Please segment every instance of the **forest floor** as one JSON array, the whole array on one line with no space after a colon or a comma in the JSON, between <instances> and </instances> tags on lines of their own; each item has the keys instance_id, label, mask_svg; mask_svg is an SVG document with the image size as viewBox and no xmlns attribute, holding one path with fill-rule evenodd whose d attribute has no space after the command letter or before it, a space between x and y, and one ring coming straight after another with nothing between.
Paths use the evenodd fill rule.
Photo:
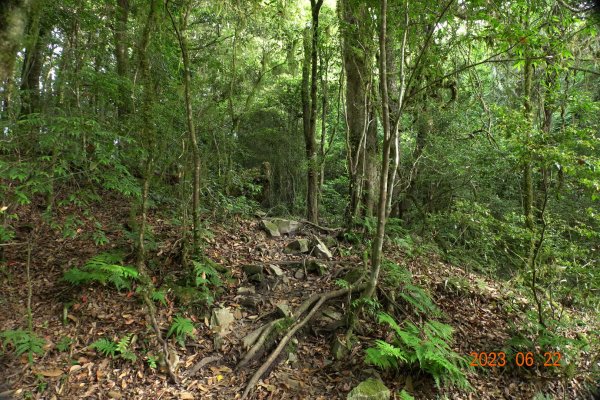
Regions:
<instances>
[{"instance_id":1,"label":"forest floor","mask_svg":"<svg viewBox=\"0 0 600 400\"><path fill-rule=\"evenodd\" d=\"M280 262L299 259L303 256L284 254L282 250L293 238L270 238L260 228L260 219L233 219L229 223L209 226L214 236L207 241L205 255L231 271L222 294L211 307L229 307L235 317L231 330L217 346L209 326L210 310L185 309L170 302L159 308L158 322L166 331L177 314L194 319L197 329L196 338L176 347L180 360L180 385L171 384L163 371L149 368L140 349L155 346L156 342L139 297L131 293L97 285L74 287L61 280L64 272L103 251L130 246L122 226L129 216L126 204L115 198L94 207L92 216L79 215L84 224L77 227L72 238L66 238L42 220L42 212L34 206L23 208L19 214L16 244L5 248L5 262L0 264L0 330L26 328L27 286L27 246L18 244L32 240L31 258L33 330L46 340L46 353L29 364L26 356L16 357L12 351L0 352L0 393L3 385L12 389L14 398L61 399L238 399L263 358L239 370L235 368L243 354L242 338L265 321L278 304L283 302L294 308L313 293L336 289L335 279L350 267L361 265L360 257L340 255L352 254L348 244L340 243L326 274L301 273ZM413 274L415 282L427 288L445 316L442 320L455 328L454 350L469 359L469 353L501 351L509 337L509 325L521 323L519 315L533 306L508 285L442 262L433 256L409 257L397 249L389 248L386 257L406 266ZM349 391L365 378L364 349L372 345L375 338L383 338L384 332L374 323L361 321L357 335L359 340L349 356L341 361L335 360L330 350L333 334L320 329L318 316L315 324L298 335L292 356L285 353L259 383L251 397L258 399L345 399ZM557 399L592 399L587 390L594 354L584 359L572 360L576 368L571 379L560 378L551 368L517 368L512 359L505 368L473 368L467 374L473 390L436 389L431 379L421 375L408 375L400 371L380 374L393 393L406 388L418 399L506 399L531 399L538 391ZM154 214L150 221L157 245L152 275L158 284L168 273L178 273L177 251L178 229ZM254 309L239 304L239 288L252 286L242 270L242 265L279 263L282 276L268 276L267 283L255 288L260 300ZM139 338L133 349L141 352L136 363L103 357L86 347L100 338L119 338L131 333ZM88 233L93 231L93 217L107 229L108 244L98 247ZM584 334L594 328L592 318L569 309L570 316L586 322L569 335ZM345 298L329 304L329 308L342 314L349 300ZM58 221L63 222L77 209L61 209ZM65 337L73 340L69 348L61 352L57 346ZM200 362L205 365L190 377L185 374ZM70 304L65 325L62 319L66 304ZM540 357L544 349L530 349ZM299 235L317 233L304 230Z\"/></svg>"}]
</instances>

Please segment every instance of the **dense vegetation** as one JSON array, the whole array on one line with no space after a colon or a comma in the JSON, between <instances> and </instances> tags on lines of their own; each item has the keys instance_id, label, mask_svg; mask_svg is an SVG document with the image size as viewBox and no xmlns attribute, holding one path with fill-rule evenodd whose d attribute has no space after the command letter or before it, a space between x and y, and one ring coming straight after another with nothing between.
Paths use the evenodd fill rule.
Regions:
<instances>
[{"instance_id":1,"label":"dense vegetation","mask_svg":"<svg viewBox=\"0 0 600 400\"><path fill-rule=\"evenodd\" d=\"M385 372L406 368L432 376L437 387L469 391L486 368L468 368L469 358L452 350L452 321L440 311L432 296L408 269L409 259L431 267L440 261L511 288L510 296L527 305L507 310L517 316L502 347L508 352L561 352L563 364L547 378L566 383L581 373L589 394L598 383L600 265L600 11L591 2L571 0L366 1L154 0L7 0L0 6L0 278L10 287L12 274L24 273L23 315L0 319L0 349L7 358L25 354L30 364L48 351L31 306L35 282L46 280L43 263L36 267L35 249L54 231L61 242L83 238L95 245L95 252L76 262L61 260L59 288L100 284L108 290L134 293L156 337L155 348L143 358L153 370L161 363L172 382L180 381L170 345L174 340L182 347L196 336L193 313L208 309L234 285L234 266L218 264L209 250L219 226L235 231L245 221L258 217L300 218L319 231L339 233L341 256L350 257L366 271L362 278L338 280L336 296L353 294L344 327L345 345L351 349L357 331L374 338L365 351L350 355ZM116 362L137 363L136 335L124 331L114 338L101 338L83 345ZM443 286L459 293L470 283L460 276L446 278ZM179 298L178 313L162 328L161 312L172 306L172 298ZM289 317L274 325L283 339L297 324ZM40 396L47 388L37 380L22 396ZM420 397L407 383L400 398ZM166 253L177 268L170 270L159 260ZM106 203L115 205L112 217L100 212ZM307 304L309 314L330 298ZM69 303L65 301L63 324L69 324ZM68 352L75 337L58 344ZM481 348L472 351L491 352L501 349ZM251 379L244 396L254 390ZM172 232L169 241L160 231Z\"/></svg>"}]
</instances>

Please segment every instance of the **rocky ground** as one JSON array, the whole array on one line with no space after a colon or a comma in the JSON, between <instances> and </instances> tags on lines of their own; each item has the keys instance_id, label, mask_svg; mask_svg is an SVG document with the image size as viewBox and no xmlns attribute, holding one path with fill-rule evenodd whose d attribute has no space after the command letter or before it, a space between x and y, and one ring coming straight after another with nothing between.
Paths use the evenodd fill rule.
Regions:
<instances>
[{"instance_id":1,"label":"rocky ground","mask_svg":"<svg viewBox=\"0 0 600 400\"><path fill-rule=\"evenodd\" d=\"M206 256L229 271L222 293L211 307L202 308L182 305L169 296L167 305L158 308L158 320L165 333L176 315L188 317L196 323L195 339L188 339L184 346L171 343L178 356L177 373L179 384L172 384L164 370L149 368L144 349L159 348L142 303L133 291L121 291L97 285L74 287L61 280L64 272L104 250L131 247L122 223L127 220L128 209L119 202L107 201L94 208L93 217L81 215L83 223L75 227L69 239L42 221L42 213L33 206L22 210L19 216L17 238L4 249L5 262L0 263L0 330L26 328L28 240L32 242L29 259L32 288L31 302L34 331L46 340L45 354L29 363L26 356L16 357L12 348L5 346L0 357L0 381L14 398L59 399L239 399L250 378L269 353L260 354L241 369L237 367L251 341L248 336L269 321L286 316L313 294L339 289L335 281L363 264L350 244L337 241L332 233L312 226L284 223L266 224L259 218L247 220L233 219L225 224L213 224L207 237ZM386 333L372 322L361 321L357 330L358 343L347 353L333 344L344 334L343 319L351 298L344 296L326 304L307 326L298 333L256 386L251 397L258 399L345 399L350 391L366 378L379 375L377 371L364 367L364 350ZM508 286L446 264L430 256L409 257L397 248L389 247L386 256L410 269L416 282L429 289L444 314L444 321L455 328L454 350L468 358L470 353L500 351L509 337L509 323L518 324L521 311L532 307ZM585 388L592 379L589 374L596 354L570 362L576 365L572 377L565 378L546 368L474 368L467 374L473 390L436 389L431 378L406 371L381 373L381 378L395 399L398 390L407 389L418 399L530 399L540 391L552 398L579 399L593 398ZM157 245L150 268L156 283L160 284L168 275L182 273L178 258L178 231L173 225L157 216L150 220ZM135 362L103 357L87 346L102 337L116 339L128 334L136 338L133 348L139 356ZM98 247L90 234L95 220L101 222L107 232L108 243ZM594 327L590 320L571 335L588 335ZM58 217L63 224L73 209Z\"/></svg>"}]
</instances>

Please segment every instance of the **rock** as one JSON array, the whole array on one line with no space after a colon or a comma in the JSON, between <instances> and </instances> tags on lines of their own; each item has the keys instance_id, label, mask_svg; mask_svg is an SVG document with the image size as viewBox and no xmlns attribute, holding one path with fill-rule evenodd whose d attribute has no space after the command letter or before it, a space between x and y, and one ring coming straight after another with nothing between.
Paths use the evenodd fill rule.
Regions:
<instances>
[{"instance_id":1,"label":"rock","mask_svg":"<svg viewBox=\"0 0 600 400\"><path fill-rule=\"evenodd\" d=\"M332 255L330 251L327 247L320 239L316 238L315 242L316 242L314 247L313 249L313 253L317 258L326 259L331 259Z\"/></svg>"},{"instance_id":2,"label":"rock","mask_svg":"<svg viewBox=\"0 0 600 400\"><path fill-rule=\"evenodd\" d=\"M277 276L283 276L284 274L283 270L278 266L273 264L272 264L270 265L269 266L270 270Z\"/></svg>"},{"instance_id":3,"label":"rock","mask_svg":"<svg viewBox=\"0 0 600 400\"><path fill-rule=\"evenodd\" d=\"M264 280L263 270L263 266L261 265L245 265L241 267L248 278L249 281L255 283L262 283Z\"/></svg>"},{"instance_id":4,"label":"rock","mask_svg":"<svg viewBox=\"0 0 600 400\"><path fill-rule=\"evenodd\" d=\"M281 302L276 305L276 312L279 316L287 318L291 317L293 313L290 307L287 303L288 302Z\"/></svg>"},{"instance_id":5,"label":"rock","mask_svg":"<svg viewBox=\"0 0 600 400\"><path fill-rule=\"evenodd\" d=\"M257 309L260 304L262 303L262 297L259 295L252 293L253 294L248 294L240 296L237 300L239 304L247 308Z\"/></svg>"},{"instance_id":6,"label":"rock","mask_svg":"<svg viewBox=\"0 0 600 400\"><path fill-rule=\"evenodd\" d=\"M337 247L338 246L338 242L334 237L330 236L327 236L321 241L329 248Z\"/></svg>"},{"instance_id":7,"label":"rock","mask_svg":"<svg viewBox=\"0 0 600 400\"><path fill-rule=\"evenodd\" d=\"M302 279L304 276L304 271L301 269L299 269L295 272L294 277L297 279Z\"/></svg>"},{"instance_id":8,"label":"rock","mask_svg":"<svg viewBox=\"0 0 600 400\"><path fill-rule=\"evenodd\" d=\"M296 364L298 362L298 358L296 354L297 353L291 352L288 355L288 360L290 364Z\"/></svg>"},{"instance_id":9,"label":"rock","mask_svg":"<svg viewBox=\"0 0 600 400\"><path fill-rule=\"evenodd\" d=\"M248 280L251 282L257 284L262 284L265 280L265 278L263 274L255 274L250 276L249 275Z\"/></svg>"},{"instance_id":10,"label":"rock","mask_svg":"<svg viewBox=\"0 0 600 400\"><path fill-rule=\"evenodd\" d=\"M274 223L268 220L263 219L262 221L261 219L263 229L272 237L279 237L282 235L281 234L277 225L277 224Z\"/></svg>"},{"instance_id":11,"label":"rock","mask_svg":"<svg viewBox=\"0 0 600 400\"><path fill-rule=\"evenodd\" d=\"M381 380L377 379L370 378L362 382L349 393L346 400L389 400L391 396L391 392L384 384Z\"/></svg>"},{"instance_id":12,"label":"rock","mask_svg":"<svg viewBox=\"0 0 600 400\"><path fill-rule=\"evenodd\" d=\"M255 265L251 264L253 265L244 265L243 264L242 269L247 276L250 276L256 274L262 274L263 272L263 266L261 265Z\"/></svg>"},{"instance_id":13,"label":"rock","mask_svg":"<svg viewBox=\"0 0 600 400\"><path fill-rule=\"evenodd\" d=\"M298 239L289 243L284 250L284 253L289 254L309 253L309 241L306 239Z\"/></svg>"},{"instance_id":14,"label":"rock","mask_svg":"<svg viewBox=\"0 0 600 400\"><path fill-rule=\"evenodd\" d=\"M331 349L332 354L335 359L339 361L344 359L349 355L350 351L346 345L340 338L336 337L335 337L332 344Z\"/></svg>"},{"instance_id":15,"label":"rock","mask_svg":"<svg viewBox=\"0 0 600 400\"><path fill-rule=\"evenodd\" d=\"M307 271L310 272L315 272L320 276L322 276L326 274L328 270L328 266L325 264L321 262L312 260L312 261L308 262L307 265Z\"/></svg>"},{"instance_id":16,"label":"rock","mask_svg":"<svg viewBox=\"0 0 600 400\"><path fill-rule=\"evenodd\" d=\"M343 278L346 281L350 284L354 284L355 283L362 278L365 273L366 272L362 269L358 268L354 268L347 272Z\"/></svg>"},{"instance_id":17,"label":"rock","mask_svg":"<svg viewBox=\"0 0 600 400\"><path fill-rule=\"evenodd\" d=\"M299 227L300 227L300 223L298 221L281 219L280 218L276 218L271 220L278 228L280 235L285 235L283 234L291 235L295 234Z\"/></svg>"},{"instance_id":18,"label":"rock","mask_svg":"<svg viewBox=\"0 0 600 400\"><path fill-rule=\"evenodd\" d=\"M255 289L253 286L250 286L246 287L239 287L237 290L238 295L253 294L255 293Z\"/></svg>"},{"instance_id":19,"label":"rock","mask_svg":"<svg viewBox=\"0 0 600 400\"><path fill-rule=\"evenodd\" d=\"M217 309L213 309L210 322L210 327L213 332L222 334L228 332L230 326L235 320L234 316L229 307L224 307Z\"/></svg>"}]
</instances>

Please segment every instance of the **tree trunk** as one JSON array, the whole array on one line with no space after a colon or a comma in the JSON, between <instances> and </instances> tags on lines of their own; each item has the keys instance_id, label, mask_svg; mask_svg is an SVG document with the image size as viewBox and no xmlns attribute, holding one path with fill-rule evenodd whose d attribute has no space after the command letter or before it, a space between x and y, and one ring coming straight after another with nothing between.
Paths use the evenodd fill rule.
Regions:
<instances>
[{"instance_id":1,"label":"tree trunk","mask_svg":"<svg viewBox=\"0 0 600 400\"><path fill-rule=\"evenodd\" d=\"M179 27L170 11L168 11L178 40L183 62L184 74L184 95L187 127L192 149L193 171L192 215L193 231L193 243L194 251L198 251L200 244L200 236L199 232L200 226L200 184L201 164L200 153L193 117L193 113L191 95L191 72L187 38L185 34L187 26L190 9L190 3L188 2L184 10L184 14L181 18Z\"/></svg>"},{"instance_id":2,"label":"tree trunk","mask_svg":"<svg viewBox=\"0 0 600 400\"><path fill-rule=\"evenodd\" d=\"M317 74L318 58L318 32L319 15L323 0L311 0L311 9L312 21L311 34L312 39L310 42L305 36L304 45L305 53L303 67L302 97L303 109L303 121L306 153L306 157L308 162L307 181L307 194L306 198L307 208L307 220L314 223L318 223L318 199L319 177L317 154L316 127L317 105L317 88L318 78ZM308 97L308 69L310 63L310 100ZM307 59L310 53L310 61Z\"/></svg>"},{"instance_id":3,"label":"tree trunk","mask_svg":"<svg viewBox=\"0 0 600 400\"><path fill-rule=\"evenodd\" d=\"M115 12L115 22L114 35L115 51L116 67L117 73L120 79L119 86L119 97L117 107L118 117L122 120L131 110L131 100L128 86L126 82L128 78L129 70L127 31L129 8L129 0L117 0Z\"/></svg>"},{"instance_id":4,"label":"tree trunk","mask_svg":"<svg viewBox=\"0 0 600 400\"><path fill-rule=\"evenodd\" d=\"M40 100L40 79L43 63L44 38L48 30L42 20L42 10L40 2L36 2L34 6L33 15L28 28L28 43L26 49L22 68L20 89L22 94L22 107L20 115L23 116L39 112Z\"/></svg>"},{"instance_id":5,"label":"tree trunk","mask_svg":"<svg viewBox=\"0 0 600 400\"><path fill-rule=\"evenodd\" d=\"M372 297L375 292L379 277L383 245L387 215L386 209L388 192L388 179L390 155L392 140L391 133L388 89L387 70L388 66L387 59L387 0L381 0L380 5L381 20L380 22L379 43L380 57L379 61L380 73L380 86L382 110L382 122L384 137L382 167L380 177L379 199L377 213L377 228L371 251L371 276L364 294L367 297Z\"/></svg>"},{"instance_id":6,"label":"tree trunk","mask_svg":"<svg viewBox=\"0 0 600 400\"><path fill-rule=\"evenodd\" d=\"M343 36L343 60L346 73L346 117L348 142L347 147L347 159L350 178L350 204L346 214L350 224L354 218L364 216L370 212L363 209L363 205L371 203L367 208L372 210L373 196L373 181L367 180L375 178L376 172L376 129L374 116L371 112L372 108L369 86L371 82L370 63L371 57L369 49L365 43L369 42L371 29L368 20L368 14L365 4L359 4L349 0L345 0L340 3L340 16L345 27L342 32Z\"/></svg>"}]
</instances>

